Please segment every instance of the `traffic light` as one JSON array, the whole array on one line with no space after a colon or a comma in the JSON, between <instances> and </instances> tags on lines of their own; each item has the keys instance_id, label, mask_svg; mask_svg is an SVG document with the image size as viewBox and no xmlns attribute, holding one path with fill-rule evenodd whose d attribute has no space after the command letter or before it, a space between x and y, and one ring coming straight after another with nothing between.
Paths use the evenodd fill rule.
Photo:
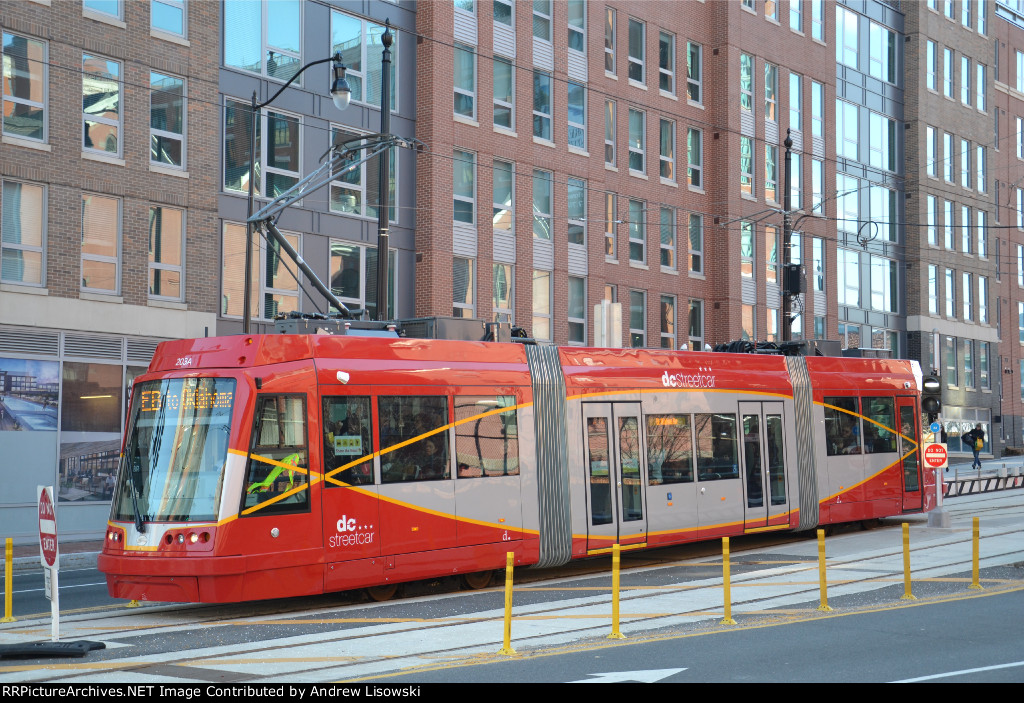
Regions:
<instances>
[{"instance_id":1,"label":"traffic light","mask_svg":"<svg viewBox=\"0 0 1024 703\"><path fill-rule=\"evenodd\" d=\"M941 383L939 377L932 375L924 376L922 383L922 411L928 415L929 421L935 421L941 410Z\"/></svg>"}]
</instances>

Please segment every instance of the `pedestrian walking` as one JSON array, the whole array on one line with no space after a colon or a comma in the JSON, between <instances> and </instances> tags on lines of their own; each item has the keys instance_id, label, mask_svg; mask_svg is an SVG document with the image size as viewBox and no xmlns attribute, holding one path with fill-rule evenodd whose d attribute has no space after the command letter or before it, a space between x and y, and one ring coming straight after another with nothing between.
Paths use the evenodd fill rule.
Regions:
<instances>
[{"instance_id":1,"label":"pedestrian walking","mask_svg":"<svg viewBox=\"0 0 1024 703\"><path fill-rule=\"evenodd\" d=\"M973 430L971 430L961 436L961 440L964 445L970 448L973 453L973 457L972 468L981 468L981 464L979 456L980 452L984 445L985 435L982 425L978 423Z\"/></svg>"}]
</instances>

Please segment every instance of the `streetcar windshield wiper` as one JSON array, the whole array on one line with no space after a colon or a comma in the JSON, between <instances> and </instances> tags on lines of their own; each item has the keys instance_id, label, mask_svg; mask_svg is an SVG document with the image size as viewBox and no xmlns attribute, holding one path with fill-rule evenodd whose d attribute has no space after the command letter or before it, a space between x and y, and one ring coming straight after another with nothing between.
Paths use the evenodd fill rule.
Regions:
<instances>
[{"instance_id":1,"label":"streetcar windshield wiper","mask_svg":"<svg viewBox=\"0 0 1024 703\"><path fill-rule=\"evenodd\" d=\"M136 529L140 534L145 532L145 524L142 516L139 510L138 501L142 499L142 486L143 482L142 477L141 460L137 450L132 461L131 470L129 478L129 482L131 486L131 500Z\"/></svg>"}]
</instances>

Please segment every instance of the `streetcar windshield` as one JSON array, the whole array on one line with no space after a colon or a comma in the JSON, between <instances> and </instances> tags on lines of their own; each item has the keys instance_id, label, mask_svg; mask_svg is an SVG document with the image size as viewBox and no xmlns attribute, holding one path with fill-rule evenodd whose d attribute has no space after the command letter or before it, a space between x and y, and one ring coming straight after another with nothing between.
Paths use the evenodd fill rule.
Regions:
<instances>
[{"instance_id":1,"label":"streetcar windshield","mask_svg":"<svg viewBox=\"0 0 1024 703\"><path fill-rule=\"evenodd\" d=\"M142 382L135 385L129 425L130 433L125 446L112 513L113 520L152 521L212 521L216 518L229 442L231 417L236 380L221 378L185 378Z\"/></svg>"}]
</instances>

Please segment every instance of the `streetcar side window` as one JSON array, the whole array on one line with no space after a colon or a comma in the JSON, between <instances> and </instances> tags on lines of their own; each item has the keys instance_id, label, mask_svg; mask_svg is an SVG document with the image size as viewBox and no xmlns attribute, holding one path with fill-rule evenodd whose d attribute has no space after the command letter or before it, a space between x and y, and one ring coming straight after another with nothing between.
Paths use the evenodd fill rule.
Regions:
<instances>
[{"instance_id":1,"label":"streetcar side window","mask_svg":"<svg viewBox=\"0 0 1024 703\"><path fill-rule=\"evenodd\" d=\"M381 483L390 483L449 479L451 474L448 434L448 402L446 396L380 396L378 400L378 405L381 441Z\"/></svg>"},{"instance_id":2,"label":"streetcar side window","mask_svg":"<svg viewBox=\"0 0 1024 703\"><path fill-rule=\"evenodd\" d=\"M305 395L262 395L257 398L252 447L248 465L243 504L243 514L264 515L270 513L293 512L309 509L309 458L307 443Z\"/></svg>"},{"instance_id":3,"label":"streetcar side window","mask_svg":"<svg viewBox=\"0 0 1024 703\"><path fill-rule=\"evenodd\" d=\"M455 455L458 479L515 475L519 475L519 453L517 416L515 396L462 396L454 398L455 422Z\"/></svg>"},{"instance_id":4,"label":"streetcar side window","mask_svg":"<svg viewBox=\"0 0 1024 703\"><path fill-rule=\"evenodd\" d=\"M364 485L373 483L372 434L370 397L335 396L323 398L323 427L324 441L323 450L326 487L345 485Z\"/></svg>"},{"instance_id":5,"label":"streetcar side window","mask_svg":"<svg viewBox=\"0 0 1024 703\"><path fill-rule=\"evenodd\" d=\"M858 399L854 397L843 396L839 397L827 397L823 398L825 406L824 411L827 455L857 454L861 453L861 440Z\"/></svg>"},{"instance_id":6,"label":"streetcar side window","mask_svg":"<svg viewBox=\"0 0 1024 703\"><path fill-rule=\"evenodd\" d=\"M693 482L693 452L690 415L647 415L648 476L650 485L685 483Z\"/></svg>"},{"instance_id":7,"label":"streetcar side window","mask_svg":"<svg viewBox=\"0 0 1024 703\"><path fill-rule=\"evenodd\" d=\"M697 469L699 481L706 481L739 478L739 472L737 442L737 429L736 414L695 414L694 419L697 444Z\"/></svg>"},{"instance_id":8,"label":"streetcar side window","mask_svg":"<svg viewBox=\"0 0 1024 703\"><path fill-rule=\"evenodd\" d=\"M897 449L896 438L895 399L891 397L864 397L862 403L864 418L864 453L895 453Z\"/></svg>"}]
</instances>

